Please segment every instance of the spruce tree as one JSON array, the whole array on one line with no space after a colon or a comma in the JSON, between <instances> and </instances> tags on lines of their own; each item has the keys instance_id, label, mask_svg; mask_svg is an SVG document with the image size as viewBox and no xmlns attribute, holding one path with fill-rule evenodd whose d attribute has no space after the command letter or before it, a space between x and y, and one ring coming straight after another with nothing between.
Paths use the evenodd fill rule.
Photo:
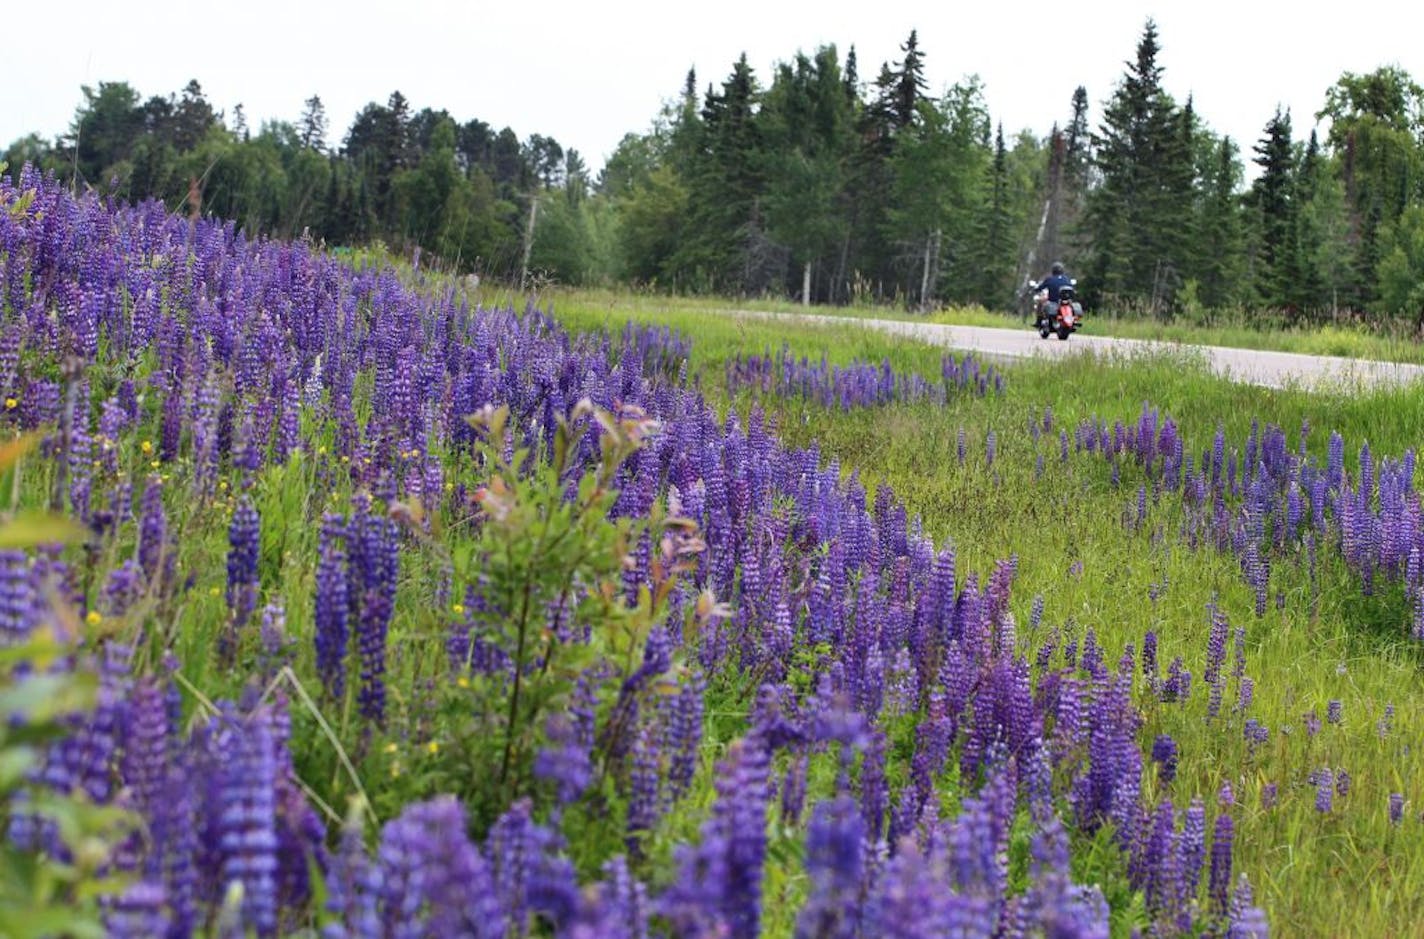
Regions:
<instances>
[{"instance_id":1,"label":"spruce tree","mask_svg":"<svg viewBox=\"0 0 1424 939\"><path fill-rule=\"evenodd\" d=\"M923 75L924 65L924 55L918 49L917 31L912 30L906 41L901 47L904 57L897 65L894 81L893 104L896 126L902 129L911 125L917 117L919 102L924 99L927 86Z\"/></svg>"},{"instance_id":2,"label":"spruce tree","mask_svg":"<svg viewBox=\"0 0 1424 939\"><path fill-rule=\"evenodd\" d=\"M299 125L300 140L303 147L318 150L324 150L326 145L327 127L327 119L324 107L320 97L315 94L304 102L304 108Z\"/></svg>"},{"instance_id":3,"label":"spruce tree","mask_svg":"<svg viewBox=\"0 0 1424 939\"><path fill-rule=\"evenodd\" d=\"M988 199L984 207L981 225L978 267L980 274L973 299L989 309L1009 309L1013 287L1011 282L1015 265L1011 232L1010 198L1007 159L1002 123L996 129L993 161L989 170Z\"/></svg>"},{"instance_id":4,"label":"spruce tree","mask_svg":"<svg viewBox=\"0 0 1424 939\"><path fill-rule=\"evenodd\" d=\"M1262 138L1255 144L1253 161L1261 170L1250 191L1258 235L1258 252L1255 281L1257 301L1269 306L1284 306L1289 303L1294 270L1293 241L1295 223L1292 190L1295 158L1292 146L1290 113L1278 108L1265 127Z\"/></svg>"},{"instance_id":5,"label":"spruce tree","mask_svg":"<svg viewBox=\"0 0 1424 939\"><path fill-rule=\"evenodd\" d=\"M1170 272L1183 260L1166 253L1174 248L1174 239L1162 229L1182 221L1171 214L1178 209L1184 127L1161 83L1163 68L1157 63L1158 47L1156 24L1148 19L1135 57L1106 107L1099 131L1093 138L1093 165L1102 180L1089 196L1086 221L1092 244L1087 291L1095 303L1106 297L1137 304L1149 304L1160 310L1164 300L1170 299Z\"/></svg>"}]
</instances>

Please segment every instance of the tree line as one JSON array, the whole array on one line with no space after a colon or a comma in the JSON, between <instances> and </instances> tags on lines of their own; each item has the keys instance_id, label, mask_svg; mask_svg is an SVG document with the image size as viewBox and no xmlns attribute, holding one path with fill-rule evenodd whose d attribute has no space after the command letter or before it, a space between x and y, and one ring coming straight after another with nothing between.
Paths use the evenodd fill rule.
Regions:
<instances>
[{"instance_id":1,"label":"tree line","mask_svg":"<svg viewBox=\"0 0 1424 939\"><path fill-rule=\"evenodd\" d=\"M972 75L932 95L924 76L926 56L914 31L869 80L861 77L854 46L843 58L834 44L792 57L761 78L742 55L723 79L700 89L694 72L643 133L627 133L595 176L579 153L540 133L526 136L427 107L416 112L399 92L365 106L336 145L320 97L310 97L297 121L268 121L252 132L240 105L230 115L216 111L195 80L177 94L147 98L122 81L87 87L68 133L51 142L31 134L3 154L13 169L29 161L77 185L231 219L246 229L343 245L373 242L429 252L454 269L519 280L529 273L573 284L627 283L680 292L783 296L816 303L897 302L923 310L953 302L1009 309L1022 300L1022 284L1054 260L1067 261L1093 305L1160 315L1206 308L1278 310L1293 318L1343 310L1401 314L1424 324L1424 90L1398 66L1339 77L1303 136L1291 111L1276 110L1247 146L1214 132L1188 99L1179 102L1165 88L1157 26L1149 20L1121 78L1092 122L1087 90L1079 86L1047 138L994 125L981 82ZM1248 185L1245 159L1257 169Z\"/></svg>"}]
</instances>

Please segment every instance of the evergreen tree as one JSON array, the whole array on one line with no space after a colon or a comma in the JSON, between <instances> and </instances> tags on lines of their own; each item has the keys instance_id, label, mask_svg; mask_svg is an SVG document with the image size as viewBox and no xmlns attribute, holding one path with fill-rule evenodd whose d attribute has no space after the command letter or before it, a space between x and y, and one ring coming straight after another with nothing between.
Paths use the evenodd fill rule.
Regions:
<instances>
[{"instance_id":1,"label":"evergreen tree","mask_svg":"<svg viewBox=\"0 0 1424 939\"><path fill-rule=\"evenodd\" d=\"M144 112L139 108L139 94L126 83L100 82L97 91L87 86L81 88L84 100L77 111L66 142L66 161L76 169L80 180L97 185L108 181L102 177L105 171L119 162L129 158L136 143L145 130Z\"/></svg>"},{"instance_id":2,"label":"evergreen tree","mask_svg":"<svg viewBox=\"0 0 1424 939\"><path fill-rule=\"evenodd\" d=\"M194 79L189 81L183 90L181 98L174 109L172 129L174 144L180 152L194 149L212 127L217 124L216 114L204 94L198 81Z\"/></svg>"},{"instance_id":3,"label":"evergreen tree","mask_svg":"<svg viewBox=\"0 0 1424 939\"><path fill-rule=\"evenodd\" d=\"M1197 227L1199 250L1199 257L1194 274L1199 302L1209 308L1223 307L1238 299L1242 274L1243 246L1242 218L1238 191L1241 181L1241 169L1235 143L1226 136L1214 148L1215 158L1209 171L1203 173L1200 221Z\"/></svg>"},{"instance_id":4,"label":"evergreen tree","mask_svg":"<svg viewBox=\"0 0 1424 939\"><path fill-rule=\"evenodd\" d=\"M885 234L888 226L888 212L892 202L894 181L889 161L894 152L897 126L894 103L896 78L888 63L882 63L879 74L872 87L870 100L859 110L855 131L860 143L850 163L849 199L850 207L850 235L847 247L848 266L857 281L866 281L875 297L883 298L896 292L892 250Z\"/></svg>"},{"instance_id":5,"label":"evergreen tree","mask_svg":"<svg viewBox=\"0 0 1424 939\"><path fill-rule=\"evenodd\" d=\"M761 147L755 113L759 91L754 74L743 53L718 93L709 88L702 111L702 144L694 158L687 181L689 222L686 239L677 252L676 267L699 289L719 290L733 293L758 292L765 287L774 267L757 213L757 202L761 189Z\"/></svg>"},{"instance_id":6,"label":"evergreen tree","mask_svg":"<svg viewBox=\"0 0 1424 939\"><path fill-rule=\"evenodd\" d=\"M1331 305L1325 277L1325 246L1331 225L1324 215L1327 208L1328 168L1320 147L1316 131L1312 129L1295 174L1293 219L1295 227L1293 238L1294 257L1292 261L1293 280L1286 301L1296 308L1307 311L1320 311Z\"/></svg>"},{"instance_id":7,"label":"evergreen tree","mask_svg":"<svg viewBox=\"0 0 1424 939\"><path fill-rule=\"evenodd\" d=\"M923 75L924 65L924 55L918 49L917 31L912 30L906 41L901 47L904 57L898 64L894 79L893 106L897 127L902 129L911 125L919 114L919 103L924 99L927 86Z\"/></svg>"},{"instance_id":8,"label":"evergreen tree","mask_svg":"<svg viewBox=\"0 0 1424 939\"><path fill-rule=\"evenodd\" d=\"M1064 134L1065 140L1064 173L1070 184L1080 190L1086 183L1086 172L1090 157L1091 133L1087 118L1088 104L1086 87L1079 85L1075 90L1072 97L1072 116Z\"/></svg>"},{"instance_id":9,"label":"evergreen tree","mask_svg":"<svg viewBox=\"0 0 1424 939\"><path fill-rule=\"evenodd\" d=\"M315 94L304 102L304 109L299 124L300 141L303 147L320 151L325 150L327 133L327 119L324 106L319 96Z\"/></svg>"},{"instance_id":10,"label":"evergreen tree","mask_svg":"<svg viewBox=\"0 0 1424 939\"><path fill-rule=\"evenodd\" d=\"M1099 304L1104 297L1146 305L1160 313L1170 301L1173 273L1185 259L1173 253L1180 245L1167 229L1182 222L1180 214L1184 160L1183 135L1192 128L1183 124L1161 83L1162 67L1157 64L1158 46L1155 22L1148 19L1135 57L1106 107L1100 131L1093 139L1093 164L1101 180L1089 196L1086 221L1092 244L1088 292Z\"/></svg>"},{"instance_id":11,"label":"evergreen tree","mask_svg":"<svg viewBox=\"0 0 1424 939\"><path fill-rule=\"evenodd\" d=\"M1262 169L1251 188L1251 202L1254 210L1259 244L1255 275L1257 301L1270 305L1284 305L1289 302L1295 271L1294 245L1295 223L1293 184L1295 157L1292 144L1290 112L1277 108L1254 149L1254 163Z\"/></svg>"},{"instance_id":12,"label":"evergreen tree","mask_svg":"<svg viewBox=\"0 0 1424 939\"><path fill-rule=\"evenodd\" d=\"M975 288L975 300L989 309L1008 309L1013 291L1012 280L1015 266L1014 249L1011 233L1011 216L1007 152L1004 139L1002 123L996 129L993 161L990 169L988 185L988 200L985 205L981 226L978 269L980 276Z\"/></svg>"},{"instance_id":13,"label":"evergreen tree","mask_svg":"<svg viewBox=\"0 0 1424 939\"><path fill-rule=\"evenodd\" d=\"M791 265L800 276L792 291L809 304L813 296L813 269L835 266L827 263L842 245L849 226L843 197L849 157L853 150L852 123L854 115L843 93L843 80L834 46L820 48L813 60L800 53L793 64L781 64L759 114L763 144L765 185L764 208L767 233L774 241L788 248Z\"/></svg>"}]
</instances>

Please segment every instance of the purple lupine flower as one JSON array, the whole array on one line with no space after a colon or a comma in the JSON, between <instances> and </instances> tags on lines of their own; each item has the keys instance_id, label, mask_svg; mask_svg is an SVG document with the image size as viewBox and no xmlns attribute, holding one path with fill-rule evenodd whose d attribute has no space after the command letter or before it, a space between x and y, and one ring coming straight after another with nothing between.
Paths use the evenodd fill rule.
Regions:
<instances>
[{"instance_id":1,"label":"purple lupine flower","mask_svg":"<svg viewBox=\"0 0 1424 939\"><path fill-rule=\"evenodd\" d=\"M139 545L137 555L141 566L151 585L161 588L172 565L172 552L168 543L167 522L162 500L162 486L158 476L149 476L142 496L139 524Z\"/></svg>"},{"instance_id":2,"label":"purple lupine flower","mask_svg":"<svg viewBox=\"0 0 1424 939\"><path fill-rule=\"evenodd\" d=\"M386 638L393 611L399 568L399 547L395 522L378 516L353 517L351 524L361 523L358 537L361 543L360 555L351 550L348 535L348 549L354 565L358 555L362 564L360 582L364 588L357 630L361 669L361 685L357 696L362 716L379 723L385 718L385 692Z\"/></svg>"},{"instance_id":3,"label":"purple lupine flower","mask_svg":"<svg viewBox=\"0 0 1424 939\"><path fill-rule=\"evenodd\" d=\"M1389 794L1388 803L1388 814L1389 820L1392 825L1399 825L1403 817L1404 799L1403 793L1393 792Z\"/></svg>"},{"instance_id":4,"label":"purple lupine flower","mask_svg":"<svg viewBox=\"0 0 1424 939\"><path fill-rule=\"evenodd\" d=\"M1222 669L1226 656L1226 644L1229 631L1229 624L1224 614L1214 602L1209 606L1210 620L1206 666L1203 677L1209 688L1208 717L1213 719L1219 714L1224 684Z\"/></svg>"},{"instance_id":5,"label":"purple lupine flower","mask_svg":"<svg viewBox=\"0 0 1424 939\"><path fill-rule=\"evenodd\" d=\"M1180 883L1183 894L1178 903L1178 909L1184 909L1196 895L1206 851L1206 820L1205 809L1200 799L1193 799L1184 815L1183 825L1179 840L1179 857Z\"/></svg>"},{"instance_id":6,"label":"purple lupine flower","mask_svg":"<svg viewBox=\"0 0 1424 939\"><path fill-rule=\"evenodd\" d=\"M14 549L2 549L0 553L0 640L13 640L27 635L37 622L40 610L39 599L31 573L28 556L22 551Z\"/></svg>"},{"instance_id":7,"label":"purple lupine flower","mask_svg":"<svg viewBox=\"0 0 1424 939\"><path fill-rule=\"evenodd\" d=\"M147 881L139 881L128 886L120 896L107 906L104 912L104 926L106 935L114 939L150 939L168 934L172 922L167 907L167 895L163 885Z\"/></svg>"},{"instance_id":8,"label":"purple lupine flower","mask_svg":"<svg viewBox=\"0 0 1424 939\"><path fill-rule=\"evenodd\" d=\"M1238 686L1238 698L1235 710L1241 713L1245 713L1250 707L1253 699L1254 689L1254 681L1249 677L1242 677Z\"/></svg>"},{"instance_id":9,"label":"purple lupine flower","mask_svg":"<svg viewBox=\"0 0 1424 939\"><path fill-rule=\"evenodd\" d=\"M1343 718L1343 702L1338 699L1331 699L1327 704L1327 716L1326 718L1328 723L1337 725L1341 723Z\"/></svg>"},{"instance_id":10,"label":"purple lupine flower","mask_svg":"<svg viewBox=\"0 0 1424 939\"><path fill-rule=\"evenodd\" d=\"M782 823L791 827L799 824L805 802L807 786L807 772L808 758L804 753L792 759L784 775L780 789L780 812Z\"/></svg>"},{"instance_id":11,"label":"purple lupine flower","mask_svg":"<svg viewBox=\"0 0 1424 939\"><path fill-rule=\"evenodd\" d=\"M888 783L885 774L886 739L882 730L873 729L862 759L860 774L860 809L868 842L872 844L879 842L883 835L885 815L889 804Z\"/></svg>"},{"instance_id":12,"label":"purple lupine flower","mask_svg":"<svg viewBox=\"0 0 1424 939\"><path fill-rule=\"evenodd\" d=\"M633 742L629 773L629 785L627 814L628 850L636 857L641 857L642 838L653 831L664 810L660 790L659 758L654 732L646 724L640 728Z\"/></svg>"},{"instance_id":13,"label":"purple lupine flower","mask_svg":"<svg viewBox=\"0 0 1424 939\"><path fill-rule=\"evenodd\" d=\"M169 767L170 729L168 718L165 692L151 676L136 681L130 696L123 749L122 776L125 786L132 792L136 809L148 815L157 806Z\"/></svg>"},{"instance_id":14,"label":"purple lupine flower","mask_svg":"<svg viewBox=\"0 0 1424 939\"><path fill-rule=\"evenodd\" d=\"M1303 721L1308 737L1313 737L1321 730L1321 723L1315 711L1311 710L1304 715Z\"/></svg>"},{"instance_id":15,"label":"purple lupine flower","mask_svg":"<svg viewBox=\"0 0 1424 939\"><path fill-rule=\"evenodd\" d=\"M591 782L592 772L589 756L591 739L581 734L577 723L568 714L551 714L546 725L546 737L549 744L540 750L535 759L533 770L535 778L554 783L559 804L568 804L578 799ZM635 747L635 774L637 760Z\"/></svg>"},{"instance_id":16,"label":"purple lupine flower","mask_svg":"<svg viewBox=\"0 0 1424 939\"><path fill-rule=\"evenodd\" d=\"M300 448L300 399L295 382L289 379L284 385L282 399L281 412L276 440L276 458L279 463L285 463L290 456Z\"/></svg>"},{"instance_id":17,"label":"purple lupine flower","mask_svg":"<svg viewBox=\"0 0 1424 939\"><path fill-rule=\"evenodd\" d=\"M345 660L347 650L349 605L346 556L340 542L346 533L342 515L328 513L323 519L319 539L319 558L315 574L315 601L314 638L318 675L333 698L339 700L344 696Z\"/></svg>"},{"instance_id":18,"label":"purple lupine flower","mask_svg":"<svg viewBox=\"0 0 1424 939\"><path fill-rule=\"evenodd\" d=\"M226 598L231 614L232 629L239 632L246 624L256 605L258 586L258 566L260 547L260 519L250 500L245 496L238 502L229 529L229 550L227 560L227 579Z\"/></svg>"},{"instance_id":19,"label":"purple lupine flower","mask_svg":"<svg viewBox=\"0 0 1424 939\"><path fill-rule=\"evenodd\" d=\"M380 901L379 909L385 935L393 937L448 936L458 935L494 939L506 936L510 919L496 891L490 865L467 837L465 813L454 796L441 796L429 802L412 804L384 827L378 852ZM538 862L536 858L519 858L521 875ZM495 863L510 863L514 858L496 856ZM523 923L515 920L520 935L524 930ZM492 848L497 837L491 832Z\"/></svg>"},{"instance_id":20,"label":"purple lupine flower","mask_svg":"<svg viewBox=\"0 0 1424 939\"><path fill-rule=\"evenodd\" d=\"M381 872L368 856L362 835L359 815L353 813L343 828L338 848L331 859L325 880L327 892L325 911L336 919L323 930L323 939L361 939L384 935L378 906L382 882Z\"/></svg>"},{"instance_id":21,"label":"purple lupine flower","mask_svg":"<svg viewBox=\"0 0 1424 939\"><path fill-rule=\"evenodd\" d=\"M760 740L755 736L733 743L726 758L720 764L715 784L718 796L711 818L704 824L702 842L696 848L682 847L675 852L680 874L659 902L659 909L678 934L706 934L703 930L717 930L734 939L752 939L759 933L761 906L760 888L766 847L766 812L769 796L767 755Z\"/></svg>"},{"instance_id":22,"label":"purple lupine flower","mask_svg":"<svg viewBox=\"0 0 1424 939\"><path fill-rule=\"evenodd\" d=\"M1316 811L1322 814L1329 814L1333 807L1334 785L1334 777L1330 768L1326 767L1315 772L1312 780L1316 785L1316 798L1315 805Z\"/></svg>"},{"instance_id":23,"label":"purple lupine flower","mask_svg":"<svg viewBox=\"0 0 1424 939\"><path fill-rule=\"evenodd\" d=\"M561 855L563 845L558 832L535 823L530 815L531 805L528 799L520 799L493 825L487 844L487 853L494 868L495 893L506 910L512 923L523 933L529 928L528 920L531 915L551 924L556 934L575 919L581 901L572 864Z\"/></svg>"},{"instance_id":24,"label":"purple lupine flower","mask_svg":"<svg viewBox=\"0 0 1424 939\"><path fill-rule=\"evenodd\" d=\"M1343 769L1336 771L1336 792L1342 798L1348 796L1351 784L1351 778L1348 772Z\"/></svg>"},{"instance_id":25,"label":"purple lupine flower","mask_svg":"<svg viewBox=\"0 0 1424 939\"><path fill-rule=\"evenodd\" d=\"M1150 691L1155 691L1158 680L1158 638L1155 631L1150 630L1145 633L1143 640L1142 663L1142 672Z\"/></svg>"},{"instance_id":26,"label":"purple lupine flower","mask_svg":"<svg viewBox=\"0 0 1424 939\"><path fill-rule=\"evenodd\" d=\"M1234 837L1234 825L1231 815L1223 810L1217 817L1214 826L1209 877L1208 895L1218 915L1225 915L1228 911L1229 898L1228 894L1232 878L1232 852Z\"/></svg>"},{"instance_id":27,"label":"purple lupine flower","mask_svg":"<svg viewBox=\"0 0 1424 939\"><path fill-rule=\"evenodd\" d=\"M1236 888L1233 892L1228 917L1228 925L1225 939L1269 939L1269 925L1264 912L1254 904L1253 893L1246 875L1241 874Z\"/></svg>"},{"instance_id":28,"label":"purple lupine flower","mask_svg":"<svg viewBox=\"0 0 1424 939\"><path fill-rule=\"evenodd\" d=\"M222 883L240 882L244 885L242 920L246 928L252 929L260 936L276 935L278 909L276 875L278 869L275 798L276 768L270 711L259 710L244 721L225 727L217 736L221 773L220 815L217 824Z\"/></svg>"},{"instance_id":29,"label":"purple lupine flower","mask_svg":"<svg viewBox=\"0 0 1424 939\"><path fill-rule=\"evenodd\" d=\"M1185 669L1182 657L1178 655L1169 666L1167 679L1163 682L1159 696L1163 702L1185 702L1190 696L1192 674Z\"/></svg>"},{"instance_id":30,"label":"purple lupine flower","mask_svg":"<svg viewBox=\"0 0 1424 939\"><path fill-rule=\"evenodd\" d=\"M864 866L864 823L853 800L845 795L814 806L806 837L806 871L811 883L811 894L798 917L796 931L798 939L817 937L850 939L857 934L861 915L860 900Z\"/></svg>"},{"instance_id":31,"label":"purple lupine flower","mask_svg":"<svg viewBox=\"0 0 1424 939\"><path fill-rule=\"evenodd\" d=\"M1275 807L1277 801L1278 789L1276 782L1268 782L1263 785L1261 792L1261 806L1263 810L1269 810Z\"/></svg>"},{"instance_id":32,"label":"purple lupine flower","mask_svg":"<svg viewBox=\"0 0 1424 939\"><path fill-rule=\"evenodd\" d=\"M1179 880L1177 839L1175 827L1175 810L1171 801L1164 799L1159 803L1146 844L1140 872L1140 880L1148 913L1156 920L1171 919L1175 912L1175 907L1182 890Z\"/></svg>"},{"instance_id":33,"label":"purple lupine flower","mask_svg":"<svg viewBox=\"0 0 1424 939\"><path fill-rule=\"evenodd\" d=\"M1152 760L1158 764L1158 770L1159 778L1164 785L1169 784L1174 780L1177 768L1178 754L1178 748L1172 737L1168 735L1158 735L1155 739L1152 751Z\"/></svg>"}]
</instances>

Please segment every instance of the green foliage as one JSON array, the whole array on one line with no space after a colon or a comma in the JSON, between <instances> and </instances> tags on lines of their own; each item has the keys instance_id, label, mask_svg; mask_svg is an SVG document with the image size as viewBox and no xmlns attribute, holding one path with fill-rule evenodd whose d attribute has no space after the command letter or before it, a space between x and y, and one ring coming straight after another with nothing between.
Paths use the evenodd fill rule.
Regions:
<instances>
[{"instance_id":1,"label":"green foliage","mask_svg":"<svg viewBox=\"0 0 1424 939\"><path fill-rule=\"evenodd\" d=\"M95 706L99 686L91 657L59 637L83 632L72 613L57 598L51 602L50 624L39 628L30 637L0 646L0 828L9 833L15 813L22 812L51 825L70 858L63 861L17 843L8 835L0 840L0 935L25 939L57 935L103 937L99 901L121 890L123 883L105 870L112 853L132 826L126 811L93 805L79 793L57 793L29 782L41 766L44 745L68 734L71 720ZM60 520L30 512L17 518L0 517L0 544L6 547L30 547L46 541L72 539L74 533ZM22 454L37 441L32 436L0 448L0 473L14 473Z\"/></svg>"},{"instance_id":2,"label":"green foliage","mask_svg":"<svg viewBox=\"0 0 1424 939\"><path fill-rule=\"evenodd\" d=\"M1424 333L1424 205L1414 205L1407 208L1398 221L1389 228L1384 240L1385 247L1379 269L1381 300L1386 309L1408 315L1413 319L1417 329Z\"/></svg>"},{"instance_id":3,"label":"green foliage","mask_svg":"<svg viewBox=\"0 0 1424 939\"><path fill-rule=\"evenodd\" d=\"M640 711L626 681L641 665L648 635L667 618L670 593L701 546L689 523L654 510L648 519L610 518L618 493L614 484L624 463L640 448L652 425L639 414L611 415L582 402L558 429L549 462L533 461L526 449L503 454L509 416L505 408L487 410L471 419L483 438L476 459L489 473L477 496L480 512L478 534L472 541L435 527L430 548L448 558L457 597L469 586L477 588L480 602L474 609L457 608L462 628L469 631L470 649L497 649L508 658L508 668L490 674L470 670L468 661L439 690L438 723L429 754L443 753L438 765L381 791L377 805L400 804L415 794L453 791L465 799L480 826L488 825L516 798L538 791L531 765L544 740L547 717L567 710L579 678L596 672L595 790L606 792L624 771L615 754L625 752L630 720ZM657 545L650 562L650 583L631 604L625 596L620 575L641 538ZM600 443L598 466L582 475L570 464L580 435L596 430ZM687 648L695 648L696 625L716 612L708 600L681 625ZM398 778L403 770L378 755L375 766ZM661 694L662 683L636 693Z\"/></svg>"}]
</instances>

